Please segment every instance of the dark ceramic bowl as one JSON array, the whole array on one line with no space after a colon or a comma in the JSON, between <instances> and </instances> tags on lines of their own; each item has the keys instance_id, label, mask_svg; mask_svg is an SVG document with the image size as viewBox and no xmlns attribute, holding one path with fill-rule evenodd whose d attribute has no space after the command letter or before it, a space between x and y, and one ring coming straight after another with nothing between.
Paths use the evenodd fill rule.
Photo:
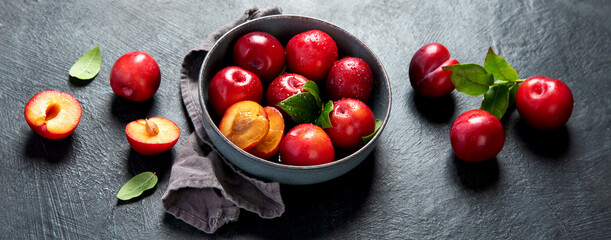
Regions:
<instances>
[{"instance_id":1,"label":"dark ceramic bowl","mask_svg":"<svg viewBox=\"0 0 611 240\"><path fill-rule=\"evenodd\" d=\"M391 107L391 91L388 78L382 64L373 52L362 42L356 37L339 27L330 23L310 17L291 15L277 15L255 19L242 24L230 30L217 41L206 56L200 71L199 87L200 103L204 111L204 127L212 142L225 158L244 171L267 180L276 181L284 184L301 185L318 183L335 178L351 170L363 161L373 150L388 121ZM232 48L239 37L249 32L256 31L262 31L272 34L285 46L291 37L299 33L313 29L317 29L325 32L331 36L337 44L340 59L345 56L359 57L369 64L374 76L374 85L372 91L371 99L367 102L377 119L381 119L383 123L378 133L364 146L355 152L335 154L341 158L330 163L312 166L293 166L263 159L254 156L238 148L222 135L216 124L221 119L209 111L211 107L207 96L209 83L216 72L227 66L233 65L232 58ZM324 89L324 84L320 89Z\"/></svg>"}]
</instances>

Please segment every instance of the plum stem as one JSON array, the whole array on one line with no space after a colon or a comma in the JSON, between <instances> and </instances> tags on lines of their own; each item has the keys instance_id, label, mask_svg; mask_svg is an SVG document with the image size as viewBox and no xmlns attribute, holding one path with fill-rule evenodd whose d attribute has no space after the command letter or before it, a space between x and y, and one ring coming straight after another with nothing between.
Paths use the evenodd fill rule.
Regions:
<instances>
[{"instance_id":1,"label":"plum stem","mask_svg":"<svg viewBox=\"0 0 611 240\"><path fill-rule=\"evenodd\" d=\"M515 80L511 80L509 81L503 80L498 80L494 82L495 83L489 86L494 86L511 85L521 83L525 81L525 79L519 79Z\"/></svg>"}]
</instances>

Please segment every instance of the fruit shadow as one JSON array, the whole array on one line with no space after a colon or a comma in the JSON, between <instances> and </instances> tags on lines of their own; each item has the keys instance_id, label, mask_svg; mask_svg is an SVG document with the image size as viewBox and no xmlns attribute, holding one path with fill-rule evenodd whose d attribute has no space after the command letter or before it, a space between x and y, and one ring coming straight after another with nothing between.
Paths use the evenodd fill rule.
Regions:
<instances>
[{"instance_id":1,"label":"fruit shadow","mask_svg":"<svg viewBox=\"0 0 611 240\"><path fill-rule=\"evenodd\" d=\"M150 156L143 155L136 152L131 148L130 151L127 162L128 172L130 178L140 173L148 171L156 173L159 182L164 181L166 177L168 177L170 172L174 157L173 149L158 155ZM126 201L118 199L116 205L122 205L131 203L136 202L151 195L156 191L158 184L153 188L145 191L139 196Z\"/></svg>"},{"instance_id":2,"label":"fruit shadow","mask_svg":"<svg viewBox=\"0 0 611 240\"><path fill-rule=\"evenodd\" d=\"M139 119L144 119L149 117L149 114L155 103L155 97L143 102L136 102L121 98L115 95L113 98L111 108L112 115L118 120L125 125L132 121Z\"/></svg>"},{"instance_id":3,"label":"fruit shadow","mask_svg":"<svg viewBox=\"0 0 611 240\"><path fill-rule=\"evenodd\" d=\"M416 109L421 117L429 122L434 123L449 123L451 120L455 110L455 100L452 94L447 95L439 98L430 98L422 96L412 91L410 98L411 98L410 105L410 109Z\"/></svg>"},{"instance_id":4,"label":"fruit shadow","mask_svg":"<svg viewBox=\"0 0 611 240\"><path fill-rule=\"evenodd\" d=\"M38 135L33 132L31 132L23 150L25 154L28 158L41 159L48 163L53 164L59 164L65 160L67 155L72 149L72 143L73 139L71 135L63 139L53 140L47 139Z\"/></svg>"},{"instance_id":5,"label":"fruit shadow","mask_svg":"<svg viewBox=\"0 0 611 240\"><path fill-rule=\"evenodd\" d=\"M68 75L68 79L71 84L79 87L83 87L91 83L98 75L96 74L93 78L85 80L81 79Z\"/></svg>"},{"instance_id":6,"label":"fruit shadow","mask_svg":"<svg viewBox=\"0 0 611 240\"><path fill-rule=\"evenodd\" d=\"M246 211L241 211L240 220L219 229L216 234L220 237L232 237L236 231L253 233L265 239L312 239L321 238L334 229L345 225L358 213L368 198L371 190L376 166L374 157L371 153L362 163L347 173L337 178L321 183L310 185L281 185L282 198L285 204L285 212L281 217L264 221L256 214ZM265 231L272 228L274 231Z\"/></svg>"},{"instance_id":7,"label":"fruit shadow","mask_svg":"<svg viewBox=\"0 0 611 240\"><path fill-rule=\"evenodd\" d=\"M509 106L506 111L502 118L500 120L505 130L507 131L507 127L512 118L511 115L512 117L513 112L517 111L516 110L515 105L516 104Z\"/></svg>"},{"instance_id":8,"label":"fruit shadow","mask_svg":"<svg viewBox=\"0 0 611 240\"><path fill-rule=\"evenodd\" d=\"M562 159L567 153L570 148L570 135L566 126L562 126L561 128L555 130L545 131L536 129L527 124L523 119L519 119L515 126L518 138L524 142L527 148L537 155L541 156L541 157Z\"/></svg>"},{"instance_id":9,"label":"fruit shadow","mask_svg":"<svg viewBox=\"0 0 611 240\"><path fill-rule=\"evenodd\" d=\"M500 172L498 162L496 157L480 162L467 162L459 159L452 153L450 153L449 161L450 169L454 169L451 173L456 181L464 188L476 192L483 192L496 186L499 180Z\"/></svg>"},{"instance_id":10,"label":"fruit shadow","mask_svg":"<svg viewBox=\"0 0 611 240\"><path fill-rule=\"evenodd\" d=\"M127 162L128 172L131 178L132 177L140 173L148 171L155 172L161 182L167 176L169 176L174 157L174 150L172 149L163 153L157 155L149 156L143 155L138 153L131 148L130 151Z\"/></svg>"}]
</instances>

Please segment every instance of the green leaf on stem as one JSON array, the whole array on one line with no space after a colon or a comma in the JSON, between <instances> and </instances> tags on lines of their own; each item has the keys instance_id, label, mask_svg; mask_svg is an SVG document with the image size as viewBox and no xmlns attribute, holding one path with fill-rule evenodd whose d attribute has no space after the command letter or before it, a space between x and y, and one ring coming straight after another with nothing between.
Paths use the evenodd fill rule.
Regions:
<instances>
[{"instance_id":1,"label":"green leaf on stem","mask_svg":"<svg viewBox=\"0 0 611 240\"><path fill-rule=\"evenodd\" d=\"M365 144L367 143L376 135L380 128L383 122L382 120L378 119L376 119L375 122L375 128L374 132L369 135L362 137L363 141Z\"/></svg>"},{"instance_id":2,"label":"green leaf on stem","mask_svg":"<svg viewBox=\"0 0 611 240\"><path fill-rule=\"evenodd\" d=\"M509 87L509 93L510 91L508 107L514 106L515 102L517 91L520 85L518 84L514 84L510 86Z\"/></svg>"},{"instance_id":3,"label":"green leaf on stem","mask_svg":"<svg viewBox=\"0 0 611 240\"><path fill-rule=\"evenodd\" d=\"M499 56L493 51L491 47L490 47L486 56L484 64L484 68L496 78L496 79L508 81L514 81L518 79L518 74L506 61L506 60Z\"/></svg>"},{"instance_id":4,"label":"green leaf on stem","mask_svg":"<svg viewBox=\"0 0 611 240\"><path fill-rule=\"evenodd\" d=\"M291 118L291 119L297 123L314 123L318 118L321 107L317 104L317 100L313 94L309 92L301 92L290 97L278 103L277 106L283 109Z\"/></svg>"},{"instance_id":5,"label":"green leaf on stem","mask_svg":"<svg viewBox=\"0 0 611 240\"><path fill-rule=\"evenodd\" d=\"M101 55L100 51L99 46L95 46L95 47L87 52L76 61L69 71L70 76L79 79L84 80L88 80L93 78L99 73L101 66Z\"/></svg>"},{"instance_id":6,"label":"green leaf on stem","mask_svg":"<svg viewBox=\"0 0 611 240\"><path fill-rule=\"evenodd\" d=\"M330 128L333 126L332 125L330 121L330 114L333 110L334 106L333 101L329 100L324 106L318 118L315 123L315 124L324 129L326 128Z\"/></svg>"},{"instance_id":7,"label":"green leaf on stem","mask_svg":"<svg viewBox=\"0 0 611 240\"><path fill-rule=\"evenodd\" d=\"M157 184L158 180L156 173L150 172L143 172L133 177L124 184L120 189L116 197L121 200L128 200L141 195L145 191L152 188Z\"/></svg>"},{"instance_id":8,"label":"green leaf on stem","mask_svg":"<svg viewBox=\"0 0 611 240\"><path fill-rule=\"evenodd\" d=\"M493 75L489 73L481 66L477 64L471 63L467 63L465 64L461 64L446 66L442 67L442 69L451 71L450 79L455 86L457 91L465 93L471 96L477 96L481 95L485 93L489 90L490 86L494 84L494 80Z\"/></svg>"},{"instance_id":9,"label":"green leaf on stem","mask_svg":"<svg viewBox=\"0 0 611 240\"><path fill-rule=\"evenodd\" d=\"M302 86L304 90L305 90L311 93L314 97L319 108L322 108L322 101L320 97L320 92L319 88L315 82L310 80L311 81L308 81Z\"/></svg>"},{"instance_id":10,"label":"green leaf on stem","mask_svg":"<svg viewBox=\"0 0 611 240\"><path fill-rule=\"evenodd\" d=\"M510 97L509 87L506 85L499 85L497 86L492 86L487 93L485 93L481 104L480 109L485 110L489 112L499 119L501 119L505 113L508 107L509 103L509 95Z\"/></svg>"}]
</instances>

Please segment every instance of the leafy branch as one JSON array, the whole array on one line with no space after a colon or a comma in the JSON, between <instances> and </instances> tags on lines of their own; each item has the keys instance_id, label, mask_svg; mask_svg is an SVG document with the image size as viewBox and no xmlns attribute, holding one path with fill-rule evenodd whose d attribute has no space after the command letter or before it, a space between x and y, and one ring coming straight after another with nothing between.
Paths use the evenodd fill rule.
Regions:
<instances>
[{"instance_id":1,"label":"leafy branch","mask_svg":"<svg viewBox=\"0 0 611 240\"><path fill-rule=\"evenodd\" d=\"M450 79L455 86L457 91L462 92L471 96L478 96L483 95L482 102L480 108L489 112L499 119L503 117L508 107L515 103L515 95L520 84L525 79L519 79L518 73L503 58L499 56L489 47L483 66L473 63L459 64L442 67L445 70L451 71Z\"/></svg>"}]
</instances>

